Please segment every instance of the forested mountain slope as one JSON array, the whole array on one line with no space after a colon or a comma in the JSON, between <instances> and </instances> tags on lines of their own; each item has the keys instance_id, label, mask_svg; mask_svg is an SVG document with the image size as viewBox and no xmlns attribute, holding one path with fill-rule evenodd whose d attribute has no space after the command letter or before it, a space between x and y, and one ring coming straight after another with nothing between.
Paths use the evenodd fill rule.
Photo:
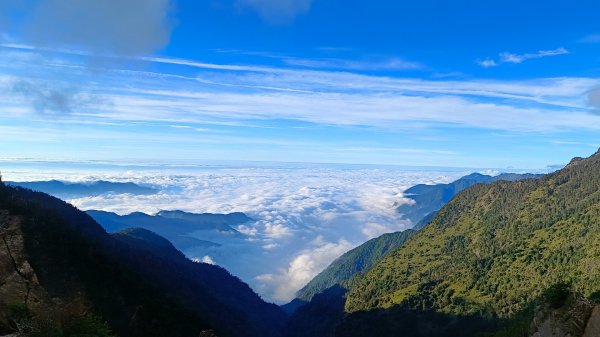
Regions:
<instances>
[{"instance_id":1,"label":"forested mountain slope","mask_svg":"<svg viewBox=\"0 0 600 337\"><path fill-rule=\"evenodd\" d=\"M458 193L476 184L482 183L486 184L498 181L517 181L525 179L534 179L542 177L544 175L533 174L525 173L527 174L505 173L494 176L486 175L478 173L473 173L447 184L442 184L428 185L422 184L416 185L404 191L405 197L413 200L414 204L403 204L397 208L397 212L402 214L403 218L409 220L415 225L415 229L421 229L428 222L422 222L424 218L428 217L432 218L439 209L440 209Z\"/></svg>"},{"instance_id":2,"label":"forested mountain slope","mask_svg":"<svg viewBox=\"0 0 600 337\"><path fill-rule=\"evenodd\" d=\"M372 239L361 245L347 252L333 262L322 272L315 277L304 287L297 294L298 299L306 301L310 301L314 296L335 285L346 286L346 282L356 275L370 268L381 259L389 251L394 250L402 246L416 231L411 230L401 232L385 234L379 237Z\"/></svg>"},{"instance_id":3,"label":"forested mountain slope","mask_svg":"<svg viewBox=\"0 0 600 337\"><path fill-rule=\"evenodd\" d=\"M457 315L473 314L481 316L507 318L519 313L551 286L560 282L571 284L573 289L587 297L600 290L600 153L587 159L576 158L564 169L540 179L532 179L515 182L501 181L488 185L477 185L460 193L438 213L431 223L397 250L389 254L364 275L354 280L347 295L346 310L350 312L386 308L399 304L413 308L430 309L443 313Z\"/></svg>"},{"instance_id":4,"label":"forested mountain slope","mask_svg":"<svg viewBox=\"0 0 600 337\"><path fill-rule=\"evenodd\" d=\"M20 330L26 322L28 336L108 336L107 328L118 336L169 336L196 337L203 331L214 329L218 336L275 336L286 318L277 306L265 303L248 286L219 267L195 263L187 259L166 240L148 231L135 229L110 236L92 218L65 202L45 194L0 184L0 315L0 334Z\"/></svg>"}]
</instances>

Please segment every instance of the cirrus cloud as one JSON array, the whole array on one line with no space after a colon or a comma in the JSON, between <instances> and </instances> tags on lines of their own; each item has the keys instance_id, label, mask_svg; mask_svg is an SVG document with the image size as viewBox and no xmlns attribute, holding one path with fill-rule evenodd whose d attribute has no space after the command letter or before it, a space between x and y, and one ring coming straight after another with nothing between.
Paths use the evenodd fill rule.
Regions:
<instances>
[{"instance_id":1,"label":"cirrus cloud","mask_svg":"<svg viewBox=\"0 0 600 337\"><path fill-rule=\"evenodd\" d=\"M571 53L566 49L562 47L556 49L550 50L540 50L534 53L516 54L517 53L504 52L499 54L499 59L495 60L491 58L487 58L483 60L477 60L476 63L485 68L494 67L506 63L519 64L531 59L536 59L555 56L561 55L565 55Z\"/></svg>"}]
</instances>

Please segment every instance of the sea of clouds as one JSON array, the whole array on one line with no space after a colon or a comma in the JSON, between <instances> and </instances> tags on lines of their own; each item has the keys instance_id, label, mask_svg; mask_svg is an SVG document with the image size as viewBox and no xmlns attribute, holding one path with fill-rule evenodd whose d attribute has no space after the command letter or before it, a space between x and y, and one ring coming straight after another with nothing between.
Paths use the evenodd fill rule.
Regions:
<instances>
[{"instance_id":1,"label":"sea of clouds","mask_svg":"<svg viewBox=\"0 0 600 337\"><path fill-rule=\"evenodd\" d=\"M129 181L155 187L161 192L153 195L106 195L67 200L82 210L98 209L123 214L139 211L153 214L161 210L180 210L198 213L220 213L243 212L256 220L236 227L240 235L209 232L195 232L193 236L220 244L220 246L191 248L183 252L190 258L220 265L245 281L267 300L282 304L294 298L295 293L336 258L353 247L382 234L411 228L412 224L402 220L394 208L407 201L401 192L418 183L442 183L451 181L469 172L458 170L422 170L391 167L339 167L291 165L272 167L230 167L224 166L164 168L157 169L119 168L92 170L10 170L5 172L6 178L12 180L38 180L57 179L71 181L92 181L96 180Z\"/></svg>"}]
</instances>

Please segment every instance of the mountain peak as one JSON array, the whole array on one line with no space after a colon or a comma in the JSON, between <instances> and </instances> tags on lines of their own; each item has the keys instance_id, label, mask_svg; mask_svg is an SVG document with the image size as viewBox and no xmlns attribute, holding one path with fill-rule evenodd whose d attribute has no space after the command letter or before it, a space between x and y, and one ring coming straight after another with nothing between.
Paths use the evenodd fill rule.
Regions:
<instances>
[{"instance_id":1,"label":"mountain peak","mask_svg":"<svg viewBox=\"0 0 600 337\"><path fill-rule=\"evenodd\" d=\"M143 242L146 242L149 246L166 248L168 249L177 250L168 240L157 234L151 231L141 228L128 228L113 234L114 237L123 236Z\"/></svg>"},{"instance_id":2,"label":"mountain peak","mask_svg":"<svg viewBox=\"0 0 600 337\"><path fill-rule=\"evenodd\" d=\"M568 167L566 168L571 167L582 161L586 160L585 159L581 157L573 157L570 162L565 166ZM596 155L598 154L593 155L595 156ZM592 158L593 156L592 157L589 158Z\"/></svg>"}]
</instances>

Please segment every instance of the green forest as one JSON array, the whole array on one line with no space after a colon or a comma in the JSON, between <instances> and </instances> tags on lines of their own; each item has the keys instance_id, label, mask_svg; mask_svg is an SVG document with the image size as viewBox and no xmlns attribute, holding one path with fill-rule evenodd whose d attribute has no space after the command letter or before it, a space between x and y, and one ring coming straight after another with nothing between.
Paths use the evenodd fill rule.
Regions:
<instances>
[{"instance_id":1,"label":"green forest","mask_svg":"<svg viewBox=\"0 0 600 337\"><path fill-rule=\"evenodd\" d=\"M460 193L442 209L427 227L413 237L402 247L386 256L367 273L352 281L345 307L349 313L401 305L420 310L432 309L445 314L507 318L516 317L548 289L557 284L566 283L576 292L586 297L593 297L600 287L600 154L587 159L575 158L565 169L537 180L532 179L515 182L500 181L490 185L477 185Z\"/></svg>"}]
</instances>

